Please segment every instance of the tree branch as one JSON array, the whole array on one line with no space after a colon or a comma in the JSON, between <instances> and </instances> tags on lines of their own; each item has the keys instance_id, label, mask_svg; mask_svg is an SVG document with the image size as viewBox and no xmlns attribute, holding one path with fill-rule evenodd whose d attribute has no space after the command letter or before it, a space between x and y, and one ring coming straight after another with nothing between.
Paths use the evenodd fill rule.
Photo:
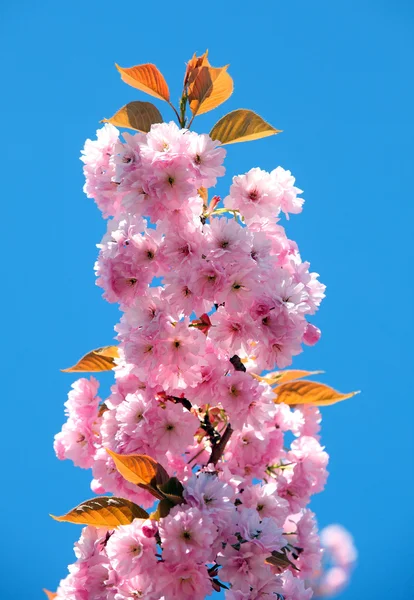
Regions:
<instances>
[{"instance_id":1,"label":"tree branch","mask_svg":"<svg viewBox=\"0 0 414 600\"><path fill-rule=\"evenodd\" d=\"M246 372L246 368L238 355L235 355L229 359L236 371Z\"/></svg>"},{"instance_id":2,"label":"tree branch","mask_svg":"<svg viewBox=\"0 0 414 600\"><path fill-rule=\"evenodd\" d=\"M174 402L180 404L189 411L191 411L192 407L192 405L190 401L188 399L174 396L169 396L169 398L173 399Z\"/></svg>"},{"instance_id":3,"label":"tree branch","mask_svg":"<svg viewBox=\"0 0 414 600\"><path fill-rule=\"evenodd\" d=\"M215 464L219 461L223 454L226 446L233 432L230 422L226 428L219 442L214 445L213 446L210 458L209 459L208 464Z\"/></svg>"}]
</instances>

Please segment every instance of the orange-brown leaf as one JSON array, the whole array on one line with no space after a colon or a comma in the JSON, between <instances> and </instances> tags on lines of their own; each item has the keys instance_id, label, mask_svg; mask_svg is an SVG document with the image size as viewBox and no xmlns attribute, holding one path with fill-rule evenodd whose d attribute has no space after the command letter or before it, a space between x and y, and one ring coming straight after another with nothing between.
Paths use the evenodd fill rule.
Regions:
<instances>
[{"instance_id":1,"label":"orange-brown leaf","mask_svg":"<svg viewBox=\"0 0 414 600\"><path fill-rule=\"evenodd\" d=\"M284 383L276 387L274 391L276 395L275 403L284 403L290 405L308 404L316 406L327 406L345 400L354 396L357 392L352 392L347 394L343 394L324 384L310 381L293 381L295 382Z\"/></svg>"},{"instance_id":2,"label":"orange-brown leaf","mask_svg":"<svg viewBox=\"0 0 414 600\"><path fill-rule=\"evenodd\" d=\"M129 85L159 99L169 101L170 97L169 89L164 77L155 65L151 64L145 64L139 65L129 68L123 68L116 64L116 67L120 73L123 81Z\"/></svg>"},{"instance_id":3,"label":"orange-brown leaf","mask_svg":"<svg viewBox=\"0 0 414 600\"><path fill-rule=\"evenodd\" d=\"M152 124L164 122L162 116L157 108L152 103L139 101L133 101L124 106L109 119L103 119L102 122L107 122L119 127L123 127L133 129L145 133L149 132Z\"/></svg>"},{"instance_id":4,"label":"orange-brown leaf","mask_svg":"<svg viewBox=\"0 0 414 600\"><path fill-rule=\"evenodd\" d=\"M194 79L196 69L202 66L210 66L207 56L208 56L208 49L204 54L197 58L195 52L192 58L187 64L184 80L184 87L188 86Z\"/></svg>"},{"instance_id":5,"label":"orange-brown leaf","mask_svg":"<svg viewBox=\"0 0 414 600\"><path fill-rule=\"evenodd\" d=\"M220 119L214 126L209 135L214 140L218 140L224 145L239 142L251 141L280 133L280 130L276 129L251 110L243 109L239 109L229 113Z\"/></svg>"},{"instance_id":6,"label":"orange-brown leaf","mask_svg":"<svg viewBox=\"0 0 414 600\"><path fill-rule=\"evenodd\" d=\"M188 85L188 101L193 115L200 115L212 110L227 100L231 95L233 91L233 81L231 77L227 72L228 65L224 67L216 68L209 66L201 66L194 70L192 80Z\"/></svg>"},{"instance_id":7,"label":"orange-brown leaf","mask_svg":"<svg viewBox=\"0 0 414 600\"><path fill-rule=\"evenodd\" d=\"M197 191L199 196L201 197L205 206L207 205L208 199L208 190L204 187L200 187Z\"/></svg>"},{"instance_id":8,"label":"orange-brown leaf","mask_svg":"<svg viewBox=\"0 0 414 600\"><path fill-rule=\"evenodd\" d=\"M114 359L119 356L117 346L106 346L94 350L84 355L74 366L61 370L64 372L96 372L112 370L115 365Z\"/></svg>"},{"instance_id":9,"label":"orange-brown leaf","mask_svg":"<svg viewBox=\"0 0 414 600\"><path fill-rule=\"evenodd\" d=\"M128 481L135 484L156 488L156 486L165 483L169 480L169 475L160 464L148 455L135 454L127 455L122 455L107 449L108 454L111 456L119 473Z\"/></svg>"},{"instance_id":10,"label":"orange-brown leaf","mask_svg":"<svg viewBox=\"0 0 414 600\"><path fill-rule=\"evenodd\" d=\"M262 377L254 374L251 375L258 380L263 381L271 385L279 384L304 378L304 377L311 376L323 373L323 371L316 371L294 370L285 370L283 371L277 371L269 373Z\"/></svg>"},{"instance_id":11,"label":"orange-brown leaf","mask_svg":"<svg viewBox=\"0 0 414 600\"><path fill-rule=\"evenodd\" d=\"M63 516L56 516L50 515L56 520L62 522L68 522L99 527L116 527L119 525L125 525L130 523L136 518L144 519L148 518L148 513L142 508L130 501L122 498L105 496L91 499L79 505Z\"/></svg>"},{"instance_id":12,"label":"orange-brown leaf","mask_svg":"<svg viewBox=\"0 0 414 600\"><path fill-rule=\"evenodd\" d=\"M48 599L48 600L52 600L56 598L57 594L56 592L52 592L46 589L43 589L43 590L46 595Z\"/></svg>"}]
</instances>

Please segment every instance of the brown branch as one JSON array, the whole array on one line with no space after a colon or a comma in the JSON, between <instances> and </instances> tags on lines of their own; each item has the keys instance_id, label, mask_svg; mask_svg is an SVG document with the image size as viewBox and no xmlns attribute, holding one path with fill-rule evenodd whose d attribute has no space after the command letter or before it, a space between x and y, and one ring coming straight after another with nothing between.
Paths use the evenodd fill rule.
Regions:
<instances>
[{"instance_id":1,"label":"brown branch","mask_svg":"<svg viewBox=\"0 0 414 600\"><path fill-rule=\"evenodd\" d=\"M191 412L192 406L191 402L188 399L174 396L167 396L167 398L171 398L176 404L180 404L189 411Z\"/></svg>"},{"instance_id":2,"label":"brown branch","mask_svg":"<svg viewBox=\"0 0 414 600\"><path fill-rule=\"evenodd\" d=\"M238 355L234 355L234 356L230 358L230 361L236 371L246 372L246 368Z\"/></svg>"},{"instance_id":3,"label":"brown branch","mask_svg":"<svg viewBox=\"0 0 414 600\"><path fill-rule=\"evenodd\" d=\"M226 428L219 442L214 445L212 449L211 455L209 459L208 464L215 464L219 461L223 454L226 446L233 432L230 422Z\"/></svg>"}]
</instances>

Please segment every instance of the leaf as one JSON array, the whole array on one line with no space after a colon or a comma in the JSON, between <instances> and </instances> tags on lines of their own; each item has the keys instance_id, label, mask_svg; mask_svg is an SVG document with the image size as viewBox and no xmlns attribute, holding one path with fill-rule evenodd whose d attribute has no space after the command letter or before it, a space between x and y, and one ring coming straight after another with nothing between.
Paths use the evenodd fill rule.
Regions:
<instances>
[{"instance_id":1,"label":"leaf","mask_svg":"<svg viewBox=\"0 0 414 600\"><path fill-rule=\"evenodd\" d=\"M197 191L199 196L201 197L205 206L207 205L208 197L208 190L204 187L200 187Z\"/></svg>"},{"instance_id":2,"label":"leaf","mask_svg":"<svg viewBox=\"0 0 414 600\"><path fill-rule=\"evenodd\" d=\"M171 477L168 481L162 484L157 486L160 491L175 505L183 503L183 496L184 488L180 481L175 477Z\"/></svg>"},{"instance_id":3,"label":"leaf","mask_svg":"<svg viewBox=\"0 0 414 600\"><path fill-rule=\"evenodd\" d=\"M273 551L271 556L267 557L265 561L266 563L278 568L279 572L283 572L285 570L289 567L293 567L296 571L300 571L293 562L291 562L284 552Z\"/></svg>"},{"instance_id":4,"label":"leaf","mask_svg":"<svg viewBox=\"0 0 414 600\"><path fill-rule=\"evenodd\" d=\"M144 519L148 518L148 513L142 508L130 501L123 498L104 496L94 498L79 505L63 516L55 516L51 515L54 520L61 522L68 522L99 527L116 527L119 525L125 525L130 523L136 518Z\"/></svg>"},{"instance_id":5,"label":"leaf","mask_svg":"<svg viewBox=\"0 0 414 600\"><path fill-rule=\"evenodd\" d=\"M52 592L46 589L43 589L44 592L49 600L52 600L57 597L57 593L56 592Z\"/></svg>"},{"instance_id":6,"label":"leaf","mask_svg":"<svg viewBox=\"0 0 414 600\"><path fill-rule=\"evenodd\" d=\"M315 371L293 370L286 370L282 371L276 371L268 374L262 377L252 373L252 376L256 379L272 385L283 383L300 379L304 377L315 375L324 373L321 371Z\"/></svg>"},{"instance_id":7,"label":"leaf","mask_svg":"<svg viewBox=\"0 0 414 600\"><path fill-rule=\"evenodd\" d=\"M116 64L116 67L120 73L123 81L129 85L161 100L169 101L170 97L169 89L164 77L155 65L151 64L143 64L128 68L123 68Z\"/></svg>"},{"instance_id":8,"label":"leaf","mask_svg":"<svg viewBox=\"0 0 414 600\"><path fill-rule=\"evenodd\" d=\"M288 405L293 405L308 404L316 406L327 406L350 398L360 392L354 392L346 394L339 393L332 388L324 384L308 381L296 381L283 384L277 387L274 391L276 395L275 403L284 403Z\"/></svg>"},{"instance_id":9,"label":"leaf","mask_svg":"<svg viewBox=\"0 0 414 600\"><path fill-rule=\"evenodd\" d=\"M96 372L112 370L115 365L114 357L115 358L119 357L117 346L106 346L91 351L85 355L73 366L62 370L62 372Z\"/></svg>"},{"instance_id":10,"label":"leaf","mask_svg":"<svg viewBox=\"0 0 414 600\"><path fill-rule=\"evenodd\" d=\"M186 69L184 80L184 89L194 80L196 70L202 66L210 66L207 56L208 54L208 49L204 54L199 57L197 57L195 53L188 63Z\"/></svg>"},{"instance_id":11,"label":"leaf","mask_svg":"<svg viewBox=\"0 0 414 600\"><path fill-rule=\"evenodd\" d=\"M188 85L188 99L191 111L194 116L203 114L212 110L227 100L231 95L233 91L233 81L231 77L227 72L228 64L227 66L218 68L207 66L201 66L194 70L192 80Z\"/></svg>"},{"instance_id":12,"label":"leaf","mask_svg":"<svg viewBox=\"0 0 414 600\"><path fill-rule=\"evenodd\" d=\"M105 402L103 402L103 403L99 405L98 412L98 417L102 417L103 414L108 410L109 410Z\"/></svg>"},{"instance_id":13,"label":"leaf","mask_svg":"<svg viewBox=\"0 0 414 600\"><path fill-rule=\"evenodd\" d=\"M279 133L282 131L276 129L251 110L243 109L239 109L229 113L220 119L214 126L209 135L214 140L219 140L223 145L232 143L250 141L262 138Z\"/></svg>"},{"instance_id":14,"label":"leaf","mask_svg":"<svg viewBox=\"0 0 414 600\"><path fill-rule=\"evenodd\" d=\"M152 513L151 512L150 518L156 520L158 520L167 516L172 508L176 505L169 499L162 499L159 503L156 510Z\"/></svg>"},{"instance_id":15,"label":"leaf","mask_svg":"<svg viewBox=\"0 0 414 600\"><path fill-rule=\"evenodd\" d=\"M168 474L164 468L159 463L149 456L137 454L125 455L118 454L108 449L107 450L108 454L111 456L119 473L128 481L143 487L158 497L164 497L157 494L157 486L164 484L170 479Z\"/></svg>"},{"instance_id":16,"label":"leaf","mask_svg":"<svg viewBox=\"0 0 414 600\"><path fill-rule=\"evenodd\" d=\"M133 101L123 107L109 119L103 119L102 122L107 122L119 127L123 127L133 129L145 133L149 132L152 124L163 122L163 118L158 110L152 103L139 101Z\"/></svg>"}]
</instances>

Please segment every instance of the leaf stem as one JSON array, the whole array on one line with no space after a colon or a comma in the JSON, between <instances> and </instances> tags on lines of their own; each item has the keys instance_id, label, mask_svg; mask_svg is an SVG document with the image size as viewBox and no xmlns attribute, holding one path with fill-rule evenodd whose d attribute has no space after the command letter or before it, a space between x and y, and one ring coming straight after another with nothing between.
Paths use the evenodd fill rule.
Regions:
<instances>
[{"instance_id":1,"label":"leaf stem","mask_svg":"<svg viewBox=\"0 0 414 600\"><path fill-rule=\"evenodd\" d=\"M181 125L180 116L177 110L173 104L169 101L168 102L168 103L173 110L177 118L179 124Z\"/></svg>"},{"instance_id":2,"label":"leaf stem","mask_svg":"<svg viewBox=\"0 0 414 600\"><path fill-rule=\"evenodd\" d=\"M185 117L187 101L187 96L184 92L180 100L180 110L179 123L182 128L185 128L186 120L186 115Z\"/></svg>"}]
</instances>

